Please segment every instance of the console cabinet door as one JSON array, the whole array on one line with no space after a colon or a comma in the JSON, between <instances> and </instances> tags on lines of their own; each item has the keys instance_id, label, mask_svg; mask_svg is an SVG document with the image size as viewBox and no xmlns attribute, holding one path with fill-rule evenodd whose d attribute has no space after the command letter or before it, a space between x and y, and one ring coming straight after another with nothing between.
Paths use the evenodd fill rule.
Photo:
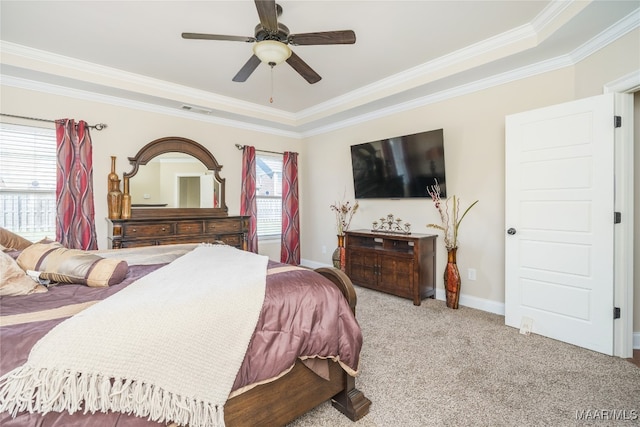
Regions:
<instances>
[{"instance_id":1,"label":"console cabinet door","mask_svg":"<svg viewBox=\"0 0 640 427\"><path fill-rule=\"evenodd\" d=\"M376 255L370 251L353 249L348 251L347 256L349 260L349 271L347 272L350 278L353 282L366 287L376 287L377 283L376 267L377 261Z\"/></svg>"},{"instance_id":2,"label":"console cabinet door","mask_svg":"<svg viewBox=\"0 0 640 427\"><path fill-rule=\"evenodd\" d=\"M411 298L414 286L413 281L414 262L413 257L388 255L378 257L379 285L380 289L401 296Z\"/></svg>"}]
</instances>

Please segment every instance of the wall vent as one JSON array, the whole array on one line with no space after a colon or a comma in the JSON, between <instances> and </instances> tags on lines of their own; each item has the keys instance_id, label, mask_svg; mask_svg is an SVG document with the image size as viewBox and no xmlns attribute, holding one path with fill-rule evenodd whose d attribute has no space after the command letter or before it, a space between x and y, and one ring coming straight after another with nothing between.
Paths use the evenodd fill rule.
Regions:
<instances>
[{"instance_id":1,"label":"wall vent","mask_svg":"<svg viewBox=\"0 0 640 427\"><path fill-rule=\"evenodd\" d=\"M184 104L180 107L183 111L188 111L201 114L211 114L213 111L209 109L202 107Z\"/></svg>"}]
</instances>

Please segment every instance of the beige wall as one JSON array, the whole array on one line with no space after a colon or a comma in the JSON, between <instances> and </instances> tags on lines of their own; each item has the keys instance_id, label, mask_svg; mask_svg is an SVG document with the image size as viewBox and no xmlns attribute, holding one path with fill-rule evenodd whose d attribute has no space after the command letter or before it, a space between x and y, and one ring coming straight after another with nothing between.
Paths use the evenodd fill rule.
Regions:
<instances>
[{"instance_id":1,"label":"beige wall","mask_svg":"<svg viewBox=\"0 0 640 427\"><path fill-rule=\"evenodd\" d=\"M166 136L181 136L200 142L210 150L224 167L221 174L227 181L226 201L231 215L239 213L240 174L241 152L235 148L234 143L255 145L257 149L280 151L290 150L299 152L302 259L311 264L330 264L331 254L336 244L334 217L328 206L341 198L354 199L349 149L350 145L371 140L440 128L444 128L448 190L460 196L465 204L477 199L481 200L465 219L460 229L459 267L462 273L464 295L499 307L504 301L504 123L506 115L602 93L603 85L640 68L638 45L640 30L636 30L605 49L584 59L580 64L392 115L302 140L278 136L111 105L2 86L2 111L11 114L50 118L81 118L91 123L105 122L110 126L102 132L93 132L97 230L101 247L106 246L106 197L106 177L109 171L109 155L118 156L118 175L129 169L126 159L151 140ZM415 233L433 233L425 224L438 221L435 209L428 199L412 200L363 200L359 211L353 219L352 228L369 228L372 221L390 213L412 224ZM275 259L279 258L279 241L260 243L260 251ZM640 332L640 292L636 284L635 313L635 330ZM446 254L440 239L436 276L441 277ZM467 268L477 269L477 281L467 280ZM640 210L636 200L636 236L640 228ZM636 239L636 267L640 262L640 250ZM636 171L640 153L636 149Z\"/></svg>"}]
</instances>

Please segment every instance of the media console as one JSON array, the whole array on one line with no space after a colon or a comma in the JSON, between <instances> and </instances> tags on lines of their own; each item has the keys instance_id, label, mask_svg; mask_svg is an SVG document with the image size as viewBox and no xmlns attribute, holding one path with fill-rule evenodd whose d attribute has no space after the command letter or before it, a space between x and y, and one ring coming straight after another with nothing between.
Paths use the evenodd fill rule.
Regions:
<instances>
[{"instance_id":1,"label":"media console","mask_svg":"<svg viewBox=\"0 0 640 427\"><path fill-rule=\"evenodd\" d=\"M413 305L420 305L422 299L435 297L435 281L436 235L418 234L401 234L357 230L346 232L345 250L346 254L346 273L354 284L414 300Z\"/></svg>"}]
</instances>

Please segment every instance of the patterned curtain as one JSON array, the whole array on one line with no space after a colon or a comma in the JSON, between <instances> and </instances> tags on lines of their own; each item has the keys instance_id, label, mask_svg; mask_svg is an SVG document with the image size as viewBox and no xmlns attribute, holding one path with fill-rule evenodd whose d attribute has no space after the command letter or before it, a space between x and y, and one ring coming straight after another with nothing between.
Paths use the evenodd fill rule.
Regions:
<instances>
[{"instance_id":1,"label":"patterned curtain","mask_svg":"<svg viewBox=\"0 0 640 427\"><path fill-rule=\"evenodd\" d=\"M300 265L300 238L299 215L298 176L297 153L289 152L285 152L283 160L282 202L282 233L281 256L281 262L294 265Z\"/></svg>"},{"instance_id":2,"label":"patterned curtain","mask_svg":"<svg viewBox=\"0 0 640 427\"><path fill-rule=\"evenodd\" d=\"M252 146L244 146L243 150L242 167L241 207L240 210L241 215L249 215L249 219L248 246L247 250L256 253L258 252L257 223L256 185L256 159L255 148Z\"/></svg>"},{"instance_id":3,"label":"patterned curtain","mask_svg":"<svg viewBox=\"0 0 640 427\"><path fill-rule=\"evenodd\" d=\"M95 214L93 184L92 151L92 144L87 123L81 120L77 125L73 119L56 120L57 156L57 173L56 194L57 204L56 227L56 240L68 248L74 249L93 250L98 248L95 226Z\"/></svg>"}]
</instances>

